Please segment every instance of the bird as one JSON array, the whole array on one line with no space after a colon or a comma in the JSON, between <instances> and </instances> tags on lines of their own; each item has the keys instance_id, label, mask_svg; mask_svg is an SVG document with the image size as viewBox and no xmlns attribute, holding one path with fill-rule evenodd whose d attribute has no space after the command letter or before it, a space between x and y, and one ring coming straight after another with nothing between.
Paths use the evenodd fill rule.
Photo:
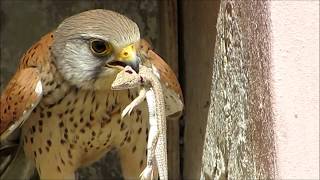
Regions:
<instances>
[{"instance_id":1,"label":"bird","mask_svg":"<svg viewBox=\"0 0 320 180\"><path fill-rule=\"evenodd\" d=\"M45 35L28 50L23 55L15 73L1 94L0 119L0 151L6 147L12 148L12 138L18 139L19 146L38 173L40 179L75 179L75 173L78 168L87 166L98 160L111 150L116 149L119 154L120 163L124 179L137 179L146 165L146 146L148 130L148 111L146 102L142 103L133 110L130 115L121 119L121 112L134 99L138 96L138 89L123 90L117 91L111 90L111 85L116 76L126 65L139 72L139 65L142 61L148 62L157 73L164 90L167 115L179 114L183 108L183 96L178 80L171 68L165 62L140 35L140 31L138 25L126 16L113 11L101 9L95 9L82 12L66 18L57 28ZM1 173L8 174L13 163L23 163L21 162L11 161Z\"/></svg>"}]
</instances>

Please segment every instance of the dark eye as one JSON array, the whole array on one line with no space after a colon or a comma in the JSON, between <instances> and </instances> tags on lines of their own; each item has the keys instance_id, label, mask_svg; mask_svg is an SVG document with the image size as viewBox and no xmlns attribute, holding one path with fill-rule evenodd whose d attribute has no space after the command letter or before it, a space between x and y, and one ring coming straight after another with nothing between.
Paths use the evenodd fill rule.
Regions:
<instances>
[{"instance_id":1,"label":"dark eye","mask_svg":"<svg viewBox=\"0 0 320 180\"><path fill-rule=\"evenodd\" d=\"M112 52L112 48L111 44L102 40L94 40L90 41L90 48L92 52L96 55L100 56L104 56L108 55Z\"/></svg>"}]
</instances>

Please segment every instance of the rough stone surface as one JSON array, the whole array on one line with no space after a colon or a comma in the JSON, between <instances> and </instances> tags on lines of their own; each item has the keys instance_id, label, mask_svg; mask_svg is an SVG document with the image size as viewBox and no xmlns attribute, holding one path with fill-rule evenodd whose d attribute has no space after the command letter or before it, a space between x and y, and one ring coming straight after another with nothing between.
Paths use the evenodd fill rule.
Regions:
<instances>
[{"instance_id":1,"label":"rough stone surface","mask_svg":"<svg viewBox=\"0 0 320 180\"><path fill-rule=\"evenodd\" d=\"M275 151L273 125L273 118L271 106L270 77L270 38L270 23L269 2L252 0L248 1L236 1L226 0L221 2L219 15L217 23L217 34L215 48L215 55L213 61L213 71L211 91L211 97L202 160L201 179L275 179Z\"/></svg>"}]
</instances>

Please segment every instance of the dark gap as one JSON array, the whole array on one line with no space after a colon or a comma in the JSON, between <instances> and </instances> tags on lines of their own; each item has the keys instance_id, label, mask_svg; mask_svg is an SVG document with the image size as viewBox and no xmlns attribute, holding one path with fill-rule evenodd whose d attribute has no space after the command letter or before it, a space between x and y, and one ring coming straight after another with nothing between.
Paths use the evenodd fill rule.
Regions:
<instances>
[{"instance_id":1,"label":"dark gap","mask_svg":"<svg viewBox=\"0 0 320 180\"><path fill-rule=\"evenodd\" d=\"M184 55L183 36L184 36L183 31L183 0L177 0L177 20L178 48L178 70L179 68L178 75L178 79L180 83L183 95L185 95L185 66ZM184 120L180 120L184 118L184 116L183 115L179 121L179 140L180 144L179 148L180 152L179 151L180 159L180 179L185 179L183 178L184 166L184 157L183 159L184 151L184 131L185 127Z\"/></svg>"}]
</instances>

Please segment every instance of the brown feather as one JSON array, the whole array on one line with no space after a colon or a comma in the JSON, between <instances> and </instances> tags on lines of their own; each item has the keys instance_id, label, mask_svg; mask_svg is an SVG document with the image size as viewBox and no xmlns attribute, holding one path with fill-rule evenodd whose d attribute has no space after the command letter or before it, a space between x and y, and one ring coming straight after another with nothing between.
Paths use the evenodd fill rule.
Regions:
<instances>
[{"instance_id":1,"label":"brown feather","mask_svg":"<svg viewBox=\"0 0 320 180\"><path fill-rule=\"evenodd\" d=\"M41 97L42 93L42 87L41 90L41 94L37 94L35 90L37 85L42 79L45 73L50 67L50 51L53 40L53 33L49 33L44 36L36 43L22 56L19 67L16 73L10 81L1 95L0 110L0 129L1 139L8 135L17 127L18 127L28 118L29 114L37 104ZM16 125L14 129L8 129L12 125Z\"/></svg>"},{"instance_id":2,"label":"brown feather","mask_svg":"<svg viewBox=\"0 0 320 180\"><path fill-rule=\"evenodd\" d=\"M176 116L174 115L180 116L182 112L183 108L183 97L181 89L178 81L175 75L175 74L166 62L158 55L153 51L151 46L146 40L142 39L136 44L138 55L145 61L141 62L146 66L154 68L157 70L155 72L159 73L159 77L164 89L166 108L166 115L169 116ZM178 114L176 113L179 112Z\"/></svg>"},{"instance_id":3,"label":"brown feather","mask_svg":"<svg viewBox=\"0 0 320 180\"><path fill-rule=\"evenodd\" d=\"M18 121L22 116L35 107L41 96L41 89L36 93L36 87L40 81L41 84L38 70L34 68L27 68L21 70L16 73L7 86L1 96L0 109L1 114L0 117L0 129L1 137L3 132L4 132L12 125ZM23 123L23 120L20 122L18 123Z\"/></svg>"},{"instance_id":4,"label":"brown feather","mask_svg":"<svg viewBox=\"0 0 320 180\"><path fill-rule=\"evenodd\" d=\"M146 40L145 39L141 39L137 44L137 51L140 56L145 59L149 60L150 63L156 67L159 72L160 76L160 80L163 84L167 86L168 89L172 89L179 97L182 102L183 98L181 89L179 83L175 74L168 64L157 54L153 51L151 44Z\"/></svg>"},{"instance_id":5,"label":"brown feather","mask_svg":"<svg viewBox=\"0 0 320 180\"><path fill-rule=\"evenodd\" d=\"M44 36L29 49L28 50L22 57L20 63L19 69L22 69L30 67L36 67L41 71L43 71L43 68L48 68L48 67L50 60L50 55L51 47L53 42L53 38L54 38L52 33L49 33Z\"/></svg>"},{"instance_id":6,"label":"brown feather","mask_svg":"<svg viewBox=\"0 0 320 180\"><path fill-rule=\"evenodd\" d=\"M161 79L162 82L169 88L173 90L179 95L181 100L183 100L182 92L178 81L176 76L172 69L169 66L162 58L153 51L151 50L148 51L148 56L152 64L158 69Z\"/></svg>"}]
</instances>

